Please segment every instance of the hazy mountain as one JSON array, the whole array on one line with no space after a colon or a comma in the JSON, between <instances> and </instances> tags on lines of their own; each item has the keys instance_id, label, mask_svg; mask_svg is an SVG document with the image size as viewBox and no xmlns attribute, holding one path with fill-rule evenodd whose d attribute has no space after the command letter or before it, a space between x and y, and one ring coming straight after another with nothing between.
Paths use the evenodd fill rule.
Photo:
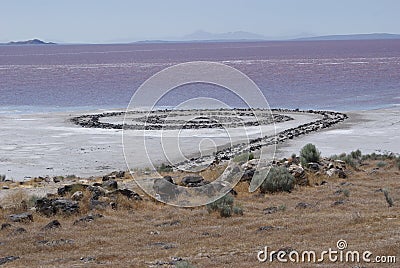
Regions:
<instances>
[{"instance_id":1,"label":"hazy mountain","mask_svg":"<svg viewBox=\"0 0 400 268\"><path fill-rule=\"evenodd\" d=\"M212 33L200 30L193 33L184 36L178 39L185 41L211 40L266 40L269 39L265 36L249 32L241 31L230 32L222 33Z\"/></svg>"},{"instance_id":2,"label":"hazy mountain","mask_svg":"<svg viewBox=\"0 0 400 268\"><path fill-rule=\"evenodd\" d=\"M342 35L332 35L322 36L308 37L293 39L295 41L317 41L322 40L320 41L327 40L377 40L386 39L384 40L391 39L400 39L400 35L398 34L378 33L374 33L370 34L362 34Z\"/></svg>"}]
</instances>

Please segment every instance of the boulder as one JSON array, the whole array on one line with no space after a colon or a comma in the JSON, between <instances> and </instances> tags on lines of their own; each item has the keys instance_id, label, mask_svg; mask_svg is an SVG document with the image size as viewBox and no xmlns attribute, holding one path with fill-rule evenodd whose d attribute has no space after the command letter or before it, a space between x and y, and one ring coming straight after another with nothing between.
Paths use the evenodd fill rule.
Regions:
<instances>
[{"instance_id":1,"label":"boulder","mask_svg":"<svg viewBox=\"0 0 400 268\"><path fill-rule=\"evenodd\" d=\"M272 214L278 212L278 207L273 206L275 207L270 207L263 209L263 212L266 214Z\"/></svg>"},{"instance_id":2,"label":"boulder","mask_svg":"<svg viewBox=\"0 0 400 268\"><path fill-rule=\"evenodd\" d=\"M50 222L41 229L43 230L47 230L54 229L62 227L61 226L60 222L57 220L53 220Z\"/></svg>"},{"instance_id":3,"label":"boulder","mask_svg":"<svg viewBox=\"0 0 400 268\"><path fill-rule=\"evenodd\" d=\"M255 171L255 169L248 169L246 170L245 170L240 181L251 181L254 175Z\"/></svg>"},{"instance_id":4,"label":"boulder","mask_svg":"<svg viewBox=\"0 0 400 268\"><path fill-rule=\"evenodd\" d=\"M114 180L107 180L109 181L105 181L102 183L102 187L105 189L110 190L114 190L118 189L118 183Z\"/></svg>"},{"instance_id":5,"label":"boulder","mask_svg":"<svg viewBox=\"0 0 400 268\"><path fill-rule=\"evenodd\" d=\"M187 176L183 178L181 182L183 186L188 186L189 184L194 185L192 184L197 184L201 183L204 179L202 176L198 176L194 175L196 176Z\"/></svg>"},{"instance_id":6,"label":"boulder","mask_svg":"<svg viewBox=\"0 0 400 268\"><path fill-rule=\"evenodd\" d=\"M11 226L12 228L12 225L8 223L3 223L1 226L0 230L5 230L10 228Z\"/></svg>"},{"instance_id":7,"label":"boulder","mask_svg":"<svg viewBox=\"0 0 400 268\"><path fill-rule=\"evenodd\" d=\"M83 217L75 221L74 221L73 225L76 225L82 223L86 223L91 222L99 218L101 218L104 216L101 214L90 214L88 215Z\"/></svg>"},{"instance_id":8,"label":"boulder","mask_svg":"<svg viewBox=\"0 0 400 268\"><path fill-rule=\"evenodd\" d=\"M33 218L32 213L26 212L25 213L17 214L12 214L8 216L9 220L13 222L33 222Z\"/></svg>"},{"instance_id":9,"label":"boulder","mask_svg":"<svg viewBox=\"0 0 400 268\"><path fill-rule=\"evenodd\" d=\"M311 207L312 205L308 203L304 202L299 202L296 206L295 208L298 209L305 209Z\"/></svg>"},{"instance_id":10,"label":"boulder","mask_svg":"<svg viewBox=\"0 0 400 268\"><path fill-rule=\"evenodd\" d=\"M91 192L92 196L91 195L91 199L98 200L100 196L105 196L106 194L105 190L102 187L98 186L90 186L86 189Z\"/></svg>"},{"instance_id":11,"label":"boulder","mask_svg":"<svg viewBox=\"0 0 400 268\"><path fill-rule=\"evenodd\" d=\"M308 168L313 171L319 171L320 168L318 163L315 163L311 162L307 164Z\"/></svg>"},{"instance_id":12,"label":"boulder","mask_svg":"<svg viewBox=\"0 0 400 268\"><path fill-rule=\"evenodd\" d=\"M27 233L27 230L24 228L20 227L16 229L8 235L11 237L15 237L13 236L19 235L25 233Z\"/></svg>"},{"instance_id":13,"label":"boulder","mask_svg":"<svg viewBox=\"0 0 400 268\"><path fill-rule=\"evenodd\" d=\"M167 200L174 199L179 195L179 191L178 186L170 182L164 178L155 178L154 181L153 188L155 192L159 195L162 200Z\"/></svg>"},{"instance_id":14,"label":"boulder","mask_svg":"<svg viewBox=\"0 0 400 268\"><path fill-rule=\"evenodd\" d=\"M127 197L128 199L141 200L143 199L140 196L140 195L133 191L125 188L126 189L119 189L114 192L115 193L117 193Z\"/></svg>"},{"instance_id":15,"label":"boulder","mask_svg":"<svg viewBox=\"0 0 400 268\"><path fill-rule=\"evenodd\" d=\"M64 196L72 191L81 191L87 188L89 186L85 184L76 183L78 184L76 184L66 185L62 187L58 188L57 192L59 196Z\"/></svg>"},{"instance_id":16,"label":"boulder","mask_svg":"<svg viewBox=\"0 0 400 268\"><path fill-rule=\"evenodd\" d=\"M60 213L65 215L69 215L74 214L79 212L79 206L77 202L75 201L68 200L64 199L51 199L44 198L36 200L36 204L35 207L38 212L43 214L47 216L52 216Z\"/></svg>"},{"instance_id":17,"label":"boulder","mask_svg":"<svg viewBox=\"0 0 400 268\"><path fill-rule=\"evenodd\" d=\"M167 175L169 176L164 176L163 178L167 181L173 184L174 184L174 182L171 176Z\"/></svg>"},{"instance_id":18,"label":"boulder","mask_svg":"<svg viewBox=\"0 0 400 268\"><path fill-rule=\"evenodd\" d=\"M6 264L6 263L14 261L19 259L21 257L15 256L8 256L6 257L0 258L0 265Z\"/></svg>"}]
</instances>

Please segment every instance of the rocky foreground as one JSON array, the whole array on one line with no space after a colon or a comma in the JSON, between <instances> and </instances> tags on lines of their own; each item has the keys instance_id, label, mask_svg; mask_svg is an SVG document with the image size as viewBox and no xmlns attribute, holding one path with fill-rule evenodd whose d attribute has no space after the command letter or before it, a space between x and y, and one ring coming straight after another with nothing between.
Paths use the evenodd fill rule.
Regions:
<instances>
[{"instance_id":1,"label":"rocky foreground","mask_svg":"<svg viewBox=\"0 0 400 268\"><path fill-rule=\"evenodd\" d=\"M35 178L28 182L1 181L2 191L8 193L2 200L0 242L1 251L0 264L8 264L13 267L44 267L81 265L90 266L175 267L238 267L253 267L259 265L255 254L266 246L276 250L325 250L330 247L334 247L339 239L345 239L353 250L369 250L376 255L398 255L400 251L399 217L400 175L398 158L392 155L380 156L376 155L362 156L357 152L347 155L321 159L303 166L297 156L273 162L273 167L286 169L293 177L293 188L288 191L269 192L260 190L254 193L248 193L249 180L253 177L258 159L254 159L240 164L246 172L236 187L231 191L230 212L218 211L218 205L188 209L167 206L146 195L134 183L130 174L117 172L91 180L76 178ZM182 172L162 171L163 180L168 183L191 187L197 187L208 183L219 176L224 167L214 166L195 175ZM29 189L47 189L47 194L39 196L27 194ZM296 267L296 264L284 264L275 263L274 267ZM325 262L323 267L336 267L333 263ZM389 267L397 267L393 264L385 264Z\"/></svg>"}]
</instances>

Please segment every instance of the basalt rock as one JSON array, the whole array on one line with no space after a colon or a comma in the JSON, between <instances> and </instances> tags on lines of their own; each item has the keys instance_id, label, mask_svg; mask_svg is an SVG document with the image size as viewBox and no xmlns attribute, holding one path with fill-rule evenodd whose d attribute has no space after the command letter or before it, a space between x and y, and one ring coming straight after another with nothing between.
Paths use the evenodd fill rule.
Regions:
<instances>
[{"instance_id":1,"label":"basalt rock","mask_svg":"<svg viewBox=\"0 0 400 268\"><path fill-rule=\"evenodd\" d=\"M69 215L78 213L79 211L79 204L75 201L73 201L65 199L51 199L44 198L36 200L36 204L35 207L37 212L41 213L47 216L53 216L57 214Z\"/></svg>"},{"instance_id":2,"label":"basalt rock","mask_svg":"<svg viewBox=\"0 0 400 268\"><path fill-rule=\"evenodd\" d=\"M33 217L32 213L26 212L25 213L17 214L12 214L8 216L8 219L13 222L33 222Z\"/></svg>"}]
</instances>

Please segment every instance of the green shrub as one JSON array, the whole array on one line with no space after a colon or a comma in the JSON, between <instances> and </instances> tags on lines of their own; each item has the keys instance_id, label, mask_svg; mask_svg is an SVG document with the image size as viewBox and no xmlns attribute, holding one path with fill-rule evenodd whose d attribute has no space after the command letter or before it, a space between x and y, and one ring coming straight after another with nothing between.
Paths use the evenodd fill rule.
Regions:
<instances>
[{"instance_id":1,"label":"green shrub","mask_svg":"<svg viewBox=\"0 0 400 268\"><path fill-rule=\"evenodd\" d=\"M260 187L260 191L263 193L267 193L268 192L272 193L274 192L285 191L289 192L293 189L294 185L294 178L285 167L272 167L267 176L263 182Z\"/></svg>"},{"instance_id":2,"label":"green shrub","mask_svg":"<svg viewBox=\"0 0 400 268\"><path fill-rule=\"evenodd\" d=\"M207 209L209 213L214 212L212 211L217 211L219 212L221 217L231 217L232 213L238 215L243 215L243 211L241 207L237 206L239 207L234 206L234 198L232 194L229 193L217 200L211 203L207 204Z\"/></svg>"},{"instance_id":3,"label":"green shrub","mask_svg":"<svg viewBox=\"0 0 400 268\"><path fill-rule=\"evenodd\" d=\"M378 168L382 168L386 166L388 164L384 161L381 161L376 164Z\"/></svg>"},{"instance_id":4,"label":"green shrub","mask_svg":"<svg viewBox=\"0 0 400 268\"><path fill-rule=\"evenodd\" d=\"M246 162L250 160L254 159L254 155L255 154L246 152L244 153L243 153L234 157L233 161L236 162Z\"/></svg>"},{"instance_id":5,"label":"green shrub","mask_svg":"<svg viewBox=\"0 0 400 268\"><path fill-rule=\"evenodd\" d=\"M195 266L191 265L189 262L185 261L180 261L176 263L175 266L177 268L195 268Z\"/></svg>"},{"instance_id":6,"label":"green shrub","mask_svg":"<svg viewBox=\"0 0 400 268\"><path fill-rule=\"evenodd\" d=\"M234 207L233 208L233 213L237 215L243 215L243 210L241 206L236 206Z\"/></svg>"},{"instance_id":7,"label":"green shrub","mask_svg":"<svg viewBox=\"0 0 400 268\"><path fill-rule=\"evenodd\" d=\"M285 206L287 205L283 204L279 206L278 207L278 211L285 211L287 207Z\"/></svg>"},{"instance_id":8,"label":"green shrub","mask_svg":"<svg viewBox=\"0 0 400 268\"><path fill-rule=\"evenodd\" d=\"M220 216L223 217L231 217L232 213L232 207L228 205L224 205L226 206L221 207L220 212Z\"/></svg>"},{"instance_id":9,"label":"green shrub","mask_svg":"<svg viewBox=\"0 0 400 268\"><path fill-rule=\"evenodd\" d=\"M356 159L361 160L362 156L362 154L360 150L359 149L355 151L352 151L350 154L353 159Z\"/></svg>"},{"instance_id":10,"label":"green shrub","mask_svg":"<svg viewBox=\"0 0 400 268\"><path fill-rule=\"evenodd\" d=\"M308 164L306 163L315 162L319 162L320 158L320 153L317 149L314 144L309 143L302 148L300 152L300 159L303 166L305 166Z\"/></svg>"},{"instance_id":11,"label":"green shrub","mask_svg":"<svg viewBox=\"0 0 400 268\"><path fill-rule=\"evenodd\" d=\"M173 170L173 168L169 165L165 165L163 162L160 167L158 167L157 171L160 172L172 172Z\"/></svg>"},{"instance_id":12,"label":"green shrub","mask_svg":"<svg viewBox=\"0 0 400 268\"><path fill-rule=\"evenodd\" d=\"M345 197L349 197L350 195L350 190L346 189L345 188L342 192Z\"/></svg>"}]
</instances>

